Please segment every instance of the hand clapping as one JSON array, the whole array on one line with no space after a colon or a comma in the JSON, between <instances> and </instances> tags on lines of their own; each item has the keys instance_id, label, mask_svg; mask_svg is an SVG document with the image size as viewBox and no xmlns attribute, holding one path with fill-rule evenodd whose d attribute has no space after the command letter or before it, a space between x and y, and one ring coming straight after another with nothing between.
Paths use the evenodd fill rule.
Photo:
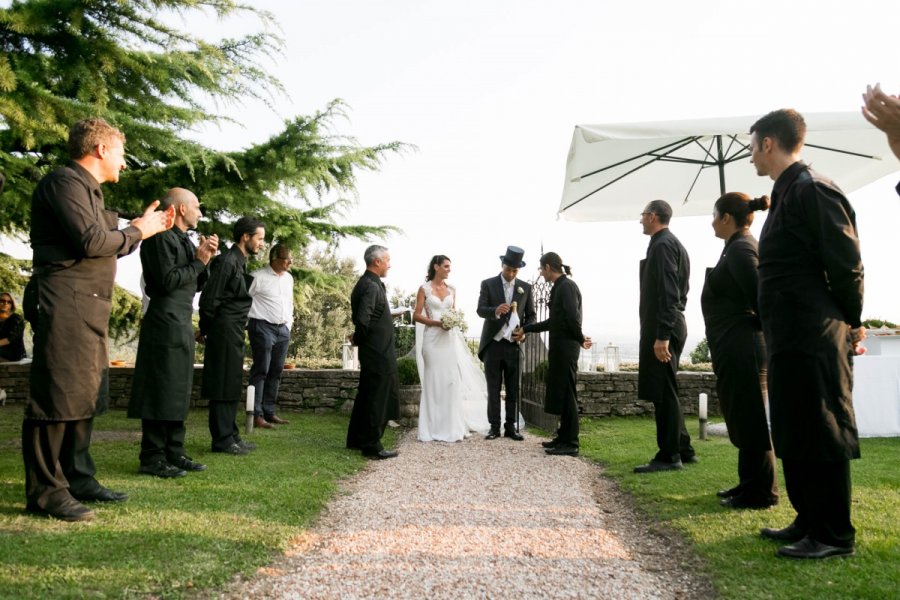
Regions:
<instances>
[{"instance_id":1,"label":"hand clapping","mask_svg":"<svg viewBox=\"0 0 900 600\"><path fill-rule=\"evenodd\" d=\"M201 235L199 239L199 245L196 252L196 258L205 264L208 264L210 260L214 257L217 251L219 239L217 235L213 234L208 238Z\"/></svg>"},{"instance_id":2,"label":"hand clapping","mask_svg":"<svg viewBox=\"0 0 900 600\"><path fill-rule=\"evenodd\" d=\"M142 216L132 220L129 224L140 230L142 240L151 237L156 234L169 229L174 225L175 213L175 209L174 204L164 211L156 211L159 205L159 201L155 199L146 209Z\"/></svg>"}]
</instances>

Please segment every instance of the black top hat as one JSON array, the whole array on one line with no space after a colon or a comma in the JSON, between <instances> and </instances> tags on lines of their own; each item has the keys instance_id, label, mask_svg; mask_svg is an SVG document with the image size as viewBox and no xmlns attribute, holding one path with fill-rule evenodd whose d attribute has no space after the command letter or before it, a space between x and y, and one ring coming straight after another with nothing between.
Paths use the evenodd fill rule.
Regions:
<instances>
[{"instance_id":1,"label":"black top hat","mask_svg":"<svg viewBox=\"0 0 900 600\"><path fill-rule=\"evenodd\" d=\"M520 268L525 267L526 263L521 260L524 254L524 250L515 246L508 246L505 255L500 257L503 264L505 264L515 268Z\"/></svg>"}]
</instances>

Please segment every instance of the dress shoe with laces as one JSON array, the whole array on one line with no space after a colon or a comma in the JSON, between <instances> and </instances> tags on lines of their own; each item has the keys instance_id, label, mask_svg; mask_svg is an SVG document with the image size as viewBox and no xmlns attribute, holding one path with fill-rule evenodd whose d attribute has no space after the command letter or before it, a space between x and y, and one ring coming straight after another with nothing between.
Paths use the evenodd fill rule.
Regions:
<instances>
[{"instance_id":1,"label":"dress shoe with laces","mask_svg":"<svg viewBox=\"0 0 900 600\"><path fill-rule=\"evenodd\" d=\"M195 472L204 471L208 468L206 465L196 462L186 456L180 456L175 459L169 461L169 464L189 472Z\"/></svg>"},{"instance_id":2,"label":"dress shoe with laces","mask_svg":"<svg viewBox=\"0 0 900 600\"><path fill-rule=\"evenodd\" d=\"M266 418L267 421L278 425L285 425L289 424L289 421L281 418L274 414Z\"/></svg>"},{"instance_id":3,"label":"dress shoe with laces","mask_svg":"<svg viewBox=\"0 0 900 600\"><path fill-rule=\"evenodd\" d=\"M694 453L690 455L681 455L681 460L682 464L696 464L700 461Z\"/></svg>"},{"instance_id":4,"label":"dress shoe with laces","mask_svg":"<svg viewBox=\"0 0 900 600\"><path fill-rule=\"evenodd\" d=\"M219 449L213 448L211 452L218 453L223 453L231 455L245 455L249 453L249 451L238 444L234 443L229 446L223 449Z\"/></svg>"},{"instance_id":5,"label":"dress shoe with laces","mask_svg":"<svg viewBox=\"0 0 900 600\"><path fill-rule=\"evenodd\" d=\"M737 495L740 490L739 485L729 489L724 489L716 491L716 496L720 498L730 498Z\"/></svg>"},{"instance_id":6,"label":"dress shoe with laces","mask_svg":"<svg viewBox=\"0 0 900 600\"><path fill-rule=\"evenodd\" d=\"M249 452L254 450L258 447L255 443L249 442L242 439L236 442L237 445Z\"/></svg>"},{"instance_id":7,"label":"dress shoe with laces","mask_svg":"<svg viewBox=\"0 0 900 600\"><path fill-rule=\"evenodd\" d=\"M91 509L85 506L70 496L67 496L62 499L51 503L45 508L41 508L35 504L30 502L26 503L26 511L36 515L47 515L59 520L68 522L87 521L91 521L95 516L95 512Z\"/></svg>"},{"instance_id":8,"label":"dress shoe with laces","mask_svg":"<svg viewBox=\"0 0 900 600\"><path fill-rule=\"evenodd\" d=\"M647 464L638 466L633 469L633 473L648 473L668 471L675 471L684 469L681 461L673 462L666 462L653 459Z\"/></svg>"},{"instance_id":9,"label":"dress shoe with laces","mask_svg":"<svg viewBox=\"0 0 900 600\"><path fill-rule=\"evenodd\" d=\"M514 429L508 427L504 432L504 437L512 439L516 441L523 441L524 437Z\"/></svg>"},{"instance_id":10,"label":"dress shoe with laces","mask_svg":"<svg viewBox=\"0 0 900 600\"><path fill-rule=\"evenodd\" d=\"M162 478L176 478L185 476L187 471L161 460L154 463L140 465L138 473L150 475Z\"/></svg>"},{"instance_id":11,"label":"dress shoe with laces","mask_svg":"<svg viewBox=\"0 0 900 600\"><path fill-rule=\"evenodd\" d=\"M77 494L70 491L71 495L77 500L83 502L89 502L93 501L98 502L120 502L128 500L128 495L123 492L117 492L103 486L100 486L98 489L92 492L83 494Z\"/></svg>"},{"instance_id":12,"label":"dress shoe with laces","mask_svg":"<svg viewBox=\"0 0 900 600\"><path fill-rule=\"evenodd\" d=\"M579 448L573 445L560 443L560 444L545 450L545 454L556 456L579 456Z\"/></svg>"},{"instance_id":13,"label":"dress shoe with laces","mask_svg":"<svg viewBox=\"0 0 900 600\"><path fill-rule=\"evenodd\" d=\"M485 437L486 440L490 440L497 439L500 437L500 431L498 430L491 429Z\"/></svg>"},{"instance_id":14,"label":"dress shoe with laces","mask_svg":"<svg viewBox=\"0 0 900 600\"><path fill-rule=\"evenodd\" d=\"M760 501L748 500L738 495L720 500L720 505L727 508L760 510L769 508L777 504L777 499L765 501Z\"/></svg>"},{"instance_id":15,"label":"dress shoe with laces","mask_svg":"<svg viewBox=\"0 0 900 600\"><path fill-rule=\"evenodd\" d=\"M261 416L254 416L254 426L258 428L267 429L272 429L273 425Z\"/></svg>"},{"instance_id":16,"label":"dress shoe with laces","mask_svg":"<svg viewBox=\"0 0 900 600\"><path fill-rule=\"evenodd\" d=\"M373 452L363 453L364 457L374 460L383 460L393 458L399 456L397 451L384 450L384 449L377 452Z\"/></svg>"},{"instance_id":17,"label":"dress shoe with laces","mask_svg":"<svg viewBox=\"0 0 900 600\"><path fill-rule=\"evenodd\" d=\"M561 443L559 439L557 438L553 438L553 439L541 442L542 447L547 448L553 448L557 446Z\"/></svg>"},{"instance_id":18,"label":"dress shoe with laces","mask_svg":"<svg viewBox=\"0 0 900 600\"><path fill-rule=\"evenodd\" d=\"M792 524L782 529L764 528L760 530L760 535L765 538L772 540L792 543L801 541L806 535L807 532L793 523Z\"/></svg>"},{"instance_id":19,"label":"dress shoe with laces","mask_svg":"<svg viewBox=\"0 0 900 600\"><path fill-rule=\"evenodd\" d=\"M808 536L792 544L778 548L777 553L778 556L801 559L821 559L839 556L852 556L855 552L852 546L846 547L829 545L818 541Z\"/></svg>"}]
</instances>

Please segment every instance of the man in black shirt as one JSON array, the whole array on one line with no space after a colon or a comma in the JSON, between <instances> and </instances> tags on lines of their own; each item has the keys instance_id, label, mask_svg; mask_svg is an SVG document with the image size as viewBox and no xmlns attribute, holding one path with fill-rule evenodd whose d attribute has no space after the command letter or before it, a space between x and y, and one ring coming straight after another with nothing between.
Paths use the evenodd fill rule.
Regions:
<instances>
[{"instance_id":1,"label":"man in black shirt","mask_svg":"<svg viewBox=\"0 0 900 600\"><path fill-rule=\"evenodd\" d=\"M634 472L643 473L683 469L683 463L693 463L697 461L685 424L679 398L676 374L687 334L684 312L689 285L690 264L687 252L680 242L669 229L672 210L669 204L661 199L649 202L641 214L643 233L651 237L646 256L640 263L640 332L638 398L653 401L656 421L658 452L648 464L635 467Z\"/></svg>"},{"instance_id":2,"label":"man in black shirt","mask_svg":"<svg viewBox=\"0 0 900 600\"><path fill-rule=\"evenodd\" d=\"M142 320L133 384L128 410L128 417L142 419L142 435L139 472L164 478L184 476L188 471L204 471L206 466L193 461L184 453L185 423L191 399L194 368L195 341L192 318L194 296L203 286L208 276L207 265L216 252L219 238L200 236L200 245L196 248L186 232L196 228L202 215L198 198L191 191L181 188L172 188L162 199L161 206L175 208L174 228L144 242L140 250L146 294L150 299L148 308Z\"/></svg>"},{"instance_id":3,"label":"man in black shirt","mask_svg":"<svg viewBox=\"0 0 900 600\"><path fill-rule=\"evenodd\" d=\"M778 555L796 558L820 558L852 554L856 533L850 519L851 489L849 460L860 457L858 437L852 403L852 357L865 334L860 322L863 299L863 272L854 211L838 186L799 160L807 127L802 116L792 109L783 109L766 114L751 127L751 159L759 176L769 176L775 182L771 198L771 206L759 240L759 309L769 357L768 387L773 443L777 457L781 457L788 496L798 516L784 529L762 529L762 536L790 544L778 549Z\"/></svg>"},{"instance_id":4,"label":"man in black shirt","mask_svg":"<svg viewBox=\"0 0 900 600\"><path fill-rule=\"evenodd\" d=\"M366 270L356 284L351 294L352 319L355 328L350 341L359 348L360 375L357 395L355 399L348 428L346 448L360 450L364 456L378 460L396 457L398 452L384 449L381 440L387 421L399 418L399 380L394 339L394 328L384 284L381 280L390 268L390 255L386 247L374 245L366 249L364 256Z\"/></svg>"},{"instance_id":5,"label":"man in black shirt","mask_svg":"<svg viewBox=\"0 0 900 600\"><path fill-rule=\"evenodd\" d=\"M94 477L96 469L89 452L94 415L105 413L108 403L108 327L117 258L132 252L140 241L172 227L173 212L155 211L159 203L154 201L142 215L120 231L116 212L106 210L100 184L118 181L120 172L125 169L124 135L101 119L89 119L77 122L69 131L68 148L72 162L51 172L40 181L32 198L30 239L33 250L33 274L38 300L38 326L35 337L29 401L26 407L22 433L26 486L26 510L68 521L91 520L95 514L78 501L124 501L128 495L103 487Z\"/></svg>"},{"instance_id":6,"label":"man in black shirt","mask_svg":"<svg viewBox=\"0 0 900 600\"><path fill-rule=\"evenodd\" d=\"M212 451L236 455L246 454L255 448L253 444L241 439L235 419L242 394L245 329L252 300L249 294L250 277L246 269L247 256L259 252L264 242L265 230L262 222L252 217L241 217L233 226L233 244L230 249L216 257L211 263L209 278L200 296L199 308L200 314L199 330L200 338L206 344L202 385L202 395L209 400L209 427L212 439Z\"/></svg>"}]
</instances>

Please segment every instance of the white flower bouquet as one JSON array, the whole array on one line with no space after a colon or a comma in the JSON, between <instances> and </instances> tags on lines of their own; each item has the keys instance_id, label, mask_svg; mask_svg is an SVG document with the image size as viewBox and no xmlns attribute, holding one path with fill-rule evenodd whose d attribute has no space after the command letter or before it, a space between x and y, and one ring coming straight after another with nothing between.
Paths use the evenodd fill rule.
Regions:
<instances>
[{"instance_id":1,"label":"white flower bouquet","mask_svg":"<svg viewBox=\"0 0 900 600\"><path fill-rule=\"evenodd\" d=\"M522 295L524 294L524 290L520 285L516 290L517 294Z\"/></svg>"},{"instance_id":2,"label":"white flower bouquet","mask_svg":"<svg viewBox=\"0 0 900 600\"><path fill-rule=\"evenodd\" d=\"M441 314L441 325L443 329L448 330L455 328L459 328L465 321L463 312L452 308L445 311Z\"/></svg>"}]
</instances>

